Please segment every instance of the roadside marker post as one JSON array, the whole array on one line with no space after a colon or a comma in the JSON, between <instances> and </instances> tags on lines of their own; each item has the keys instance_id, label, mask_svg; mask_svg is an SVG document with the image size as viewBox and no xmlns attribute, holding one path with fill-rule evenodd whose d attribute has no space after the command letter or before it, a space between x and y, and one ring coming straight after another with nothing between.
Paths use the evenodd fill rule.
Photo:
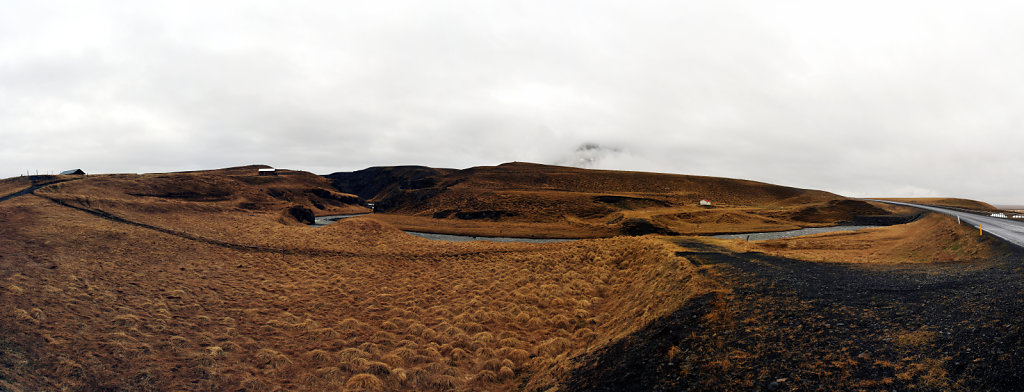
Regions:
<instances>
[{"instance_id":1,"label":"roadside marker post","mask_svg":"<svg viewBox=\"0 0 1024 392\"><path fill-rule=\"evenodd\" d=\"M982 226L979 222L979 235L983 235L983 231Z\"/></svg>"}]
</instances>

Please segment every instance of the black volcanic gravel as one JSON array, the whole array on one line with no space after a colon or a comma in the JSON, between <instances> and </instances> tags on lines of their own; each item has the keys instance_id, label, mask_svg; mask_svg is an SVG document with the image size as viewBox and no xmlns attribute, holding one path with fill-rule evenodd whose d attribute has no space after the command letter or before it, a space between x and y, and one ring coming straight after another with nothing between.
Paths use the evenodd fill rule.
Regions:
<instances>
[{"instance_id":1,"label":"black volcanic gravel","mask_svg":"<svg viewBox=\"0 0 1024 392\"><path fill-rule=\"evenodd\" d=\"M696 297L682 308L628 337L584 358L567 383L568 391L719 391L952 390L1024 391L1024 270L1024 250L995 239L985 239L996 244L1000 257L968 263L873 266L869 265L812 263L752 253L735 254L696 242L680 242L688 251L676 254L708 268L705 272L733 291Z\"/></svg>"}]
</instances>

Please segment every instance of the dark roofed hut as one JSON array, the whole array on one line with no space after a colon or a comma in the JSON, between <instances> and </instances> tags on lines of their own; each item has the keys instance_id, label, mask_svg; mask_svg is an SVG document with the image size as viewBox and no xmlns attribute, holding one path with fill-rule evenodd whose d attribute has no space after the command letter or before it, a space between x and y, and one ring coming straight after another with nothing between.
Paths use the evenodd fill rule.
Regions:
<instances>
[{"instance_id":1,"label":"dark roofed hut","mask_svg":"<svg viewBox=\"0 0 1024 392\"><path fill-rule=\"evenodd\" d=\"M85 175L84 171L80 169L73 169L71 170L67 170L60 173L62 175Z\"/></svg>"}]
</instances>

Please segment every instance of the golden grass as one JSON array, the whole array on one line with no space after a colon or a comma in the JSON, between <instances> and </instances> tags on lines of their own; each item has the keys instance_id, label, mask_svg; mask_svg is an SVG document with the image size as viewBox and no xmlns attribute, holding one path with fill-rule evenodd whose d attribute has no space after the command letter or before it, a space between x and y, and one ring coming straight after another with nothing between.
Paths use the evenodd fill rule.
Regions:
<instances>
[{"instance_id":1,"label":"golden grass","mask_svg":"<svg viewBox=\"0 0 1024 392\"><path fill-rule=\"evenodd\" d=\"M975 200L956 198L877 198L880 200L885 200L909 203L931 205L961 208L984 211L995 211L999 209L987 203Z\"/></svg>"},{"instance_id":2,"label":"golden grass","mask_svg":"<svg viewBox=\"0 0 1024 392\"><path fill-rule=\"evenodd\" d=\"M893 341L902 346L911 348L920 347L930 343L934 340L936 336L935 332L927 329L922 328L917 330L907 331L897 331L893 337Z\"/></svg>"},{"instance_id":3,"label":"golden grass","mask_svg":"<svg viewBox=\"0 0 1024 392\"><path fill-rule=\"evenodd\" d=\"M0 180L0 198L17 192L27 188L32 185L28 177L14 177L11 178Z\"/></svg>"},{"instance_id":4,"label":"golden grass","mask_svg":"<svg viewBox=\"0 0 1024 392\"><path fill-rule=\"evenodd\" d=\"M755 251L778 256L819 262L872 263L922 263L968 261L986 258L992 255L991 244L973 228L957 224L955 218L937 214L930 214L918 220L907 224L867 229L849 232L833 232L785 239L747 242L740 240L711 240L718 244L737 250Z\"/></svg>"},{"instance_id":5,"label":"golden grass","mask_svg":"<svg viewBox=\"0 0 1024 392\"><path fill-rule=\"evenodd\" d=\"M674 256L670 247L652 238L616 238L553 244L440 243L409 236L388 225L367 218L347 220L319 229L279 223L271 207L263 210L240 210L228 201L165 201L104 191L104 187L125 185L117 177L90 184L72 182L47 191L47 196L163 229L175 234L114 222L31 195L0 203L0 286L5 300L0 303L0 326L5 332L4 356L39 358L21 367L0 368L0 377L20 389L249 390L484 390L543 389L555 386L573 365L572 359L644 327L650 321L673 310L709 285L689 262Z\"/></svg>"},{"instance_id":6,"label":"golden grass","mask_svg":"<svg viewBox=\"0 0 1024 392\"><path fill-rule=\"evenodd\" d=\"M774 231L832 224L852 218L856 213L838 208L833 202L849 200L830 193L735 179L667 174L594 170L523 163L511 163L492 167L477 167L459 171L435 170L429 188L410 190L396 184L385 188L377 195L365 195L380 203L383 212L378 218L404 230L480 236L507 236L549 238L594 238L634 232L630 228L640 221L657 226L664 232L673 231L685 234L699 234L731 232ZM401 181L403 168L379 168L378 173L389 172L393 174L362 180ZM830 215L808 214L806 210L817 208L839 213ZM697 204L702 199L712 199L713 207L702 207Z\"/></svg>"}]
</instances>

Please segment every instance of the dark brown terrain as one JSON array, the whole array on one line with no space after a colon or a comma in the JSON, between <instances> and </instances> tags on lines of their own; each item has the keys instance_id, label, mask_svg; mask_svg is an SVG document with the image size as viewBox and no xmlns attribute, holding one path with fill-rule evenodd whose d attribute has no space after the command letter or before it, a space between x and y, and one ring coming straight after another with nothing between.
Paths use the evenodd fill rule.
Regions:
<instances>
[{"instance_id":1,"label":"dark brown terrain","mask_svg":"<svg viewBox=\"0 0 1024 392\"><path fill-rule=\"evenodd\" d=\"M378 218L406 230L475 235L572 238L646 234L701 234L787 230L852 222L859 217L891 214L884 205L876 205L820 191L794 188L738 179L651 173L592 170L525 163L509 163L496 166L459 170L418 167L377 167L349 173L335 173L327 176L340 191L355 194L376 204ZM701 199L711 200L712 206L699 206Z\"/></svg>"},{"instance_id":2,"label":"dark brown terrain","mask_svg":"<svg viewBox=\"0 0 1024 392\"><path fill-rule=\"evenodd\" d=\"M934 214L909 223L852 232L755 242L688 236L677 233L771 230L862 221L903 222L914 210L849 199L829 193L740 180L647 173L606 172L518 163L462 170L396 167L322 177L283 169L275 176L257 176L255 166L196 172L134 175L47 176L0 179L0 390L166 391L398 390L1014 390L1020 383L1022 294L1021 250ZM608 237L548 244L431 241L400 232L411 227L427 231ZM369 200L385 212L341 221L319 228L308 226L313 216L366 212ZM713 200L711 208L695 205L701 197Z\"/></svg>"}]
</instances>

